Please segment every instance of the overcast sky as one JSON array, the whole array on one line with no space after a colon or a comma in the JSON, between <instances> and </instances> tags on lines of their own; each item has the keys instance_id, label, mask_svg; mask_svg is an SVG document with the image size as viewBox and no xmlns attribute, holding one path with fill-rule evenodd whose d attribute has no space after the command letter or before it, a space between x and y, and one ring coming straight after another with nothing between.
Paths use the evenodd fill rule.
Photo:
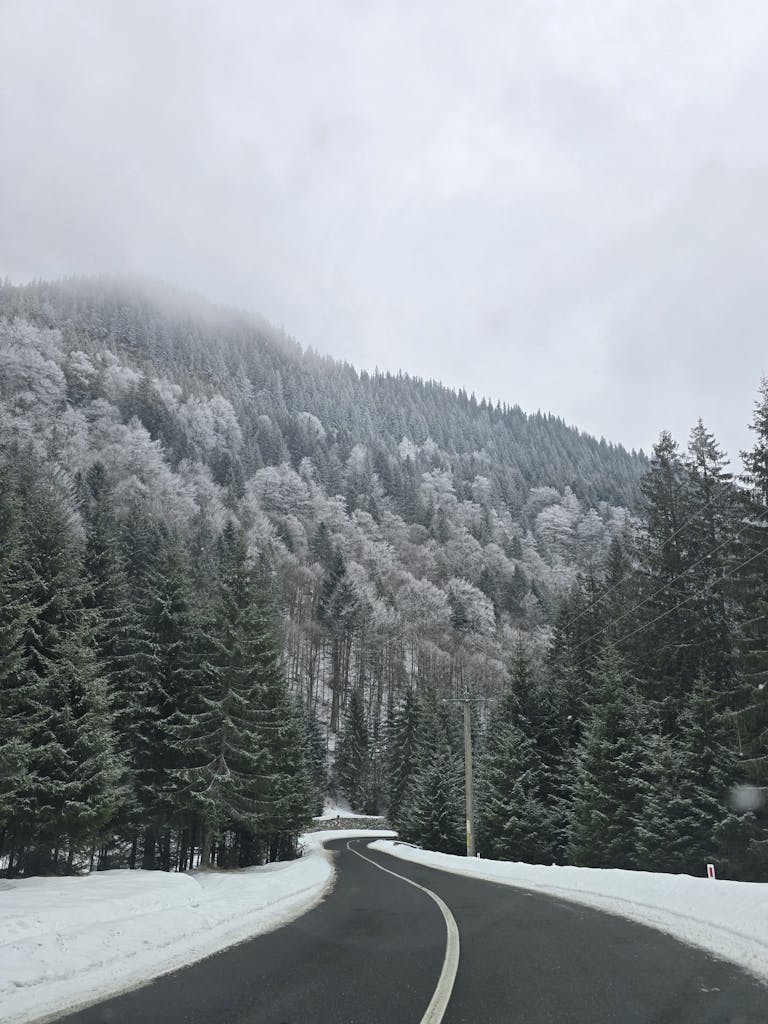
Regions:
<instances>
[{"instance_id":1,"label":"overcast sky","mask_svg":"<svg viewBox=\"0 0 768 1024\"><path fill-rule=\"evenodd\" d=\"M402 369L533 409L550 410L591 433L647 450L663 426L683 442L700 415L732 456L751 441L747 428L761 375L768 373L768 3L743 0L547 0L487 2L329 0L264 2L257 0L0 0L0 273L17 282L72 273L139 271L264 314L303 343L366 368Z\"/></svg>"}]
</instances>

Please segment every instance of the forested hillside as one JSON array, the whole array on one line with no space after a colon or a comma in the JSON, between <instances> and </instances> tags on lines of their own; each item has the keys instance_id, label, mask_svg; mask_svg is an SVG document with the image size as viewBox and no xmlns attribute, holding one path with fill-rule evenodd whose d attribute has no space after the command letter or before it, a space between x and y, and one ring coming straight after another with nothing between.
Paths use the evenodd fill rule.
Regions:
<instances>
[{"instance_id":1,"label":"forested hillside","mask_svg":"<svg viewBox=\"0 0 768 1024\"><path fill-rule=\"evenodd\" d=\"M664 435L651 460L582 434L551 415L525 413L402 375L367 374L306 351L266 323L151 284L81 279L0 289L0 452L2 458L0 620L0 850L7 871L57 870L83 862L183 868L213 855L221 865L288 856L332 773L332 785L362 810L388 809L404 835L450 849L462 844L461 750L452 707L441 699L470 689L477 702L479 834L485 850L499 856L682 868L727 849L731 871L752 876L762 871L763 827L752 810L731 811L727 794L737 782L758 776L762 761L763 597L766 430L759 430L746 491L734 488L714 440L700 424L684 454ZM670 837L684 815L686 844L673 859Z\"/></svg>"},{"instance_id":2,"label":"forested hillside","mask_svg":"<svg viewBox=\"0 0 768 1024\"><path fill-rule=\"evenodd\" d=\"M199 586L205 587L205 564L227 519L245 528L251 551L268 561L277 591L289 679L334 732L349 683L361 683L377 710L413 678L426 678L443 687L472 685L483 690L499 685L519 629L545 649L553 611L581 571L600 570L610 545L625 529L646 460L568 428L557 418L499 406L404 376L370 375L306 352L268 326L176 293L99 281L72 281L2 290L2 438L63 475L73 488L96 463L102 466L113 512L121 522L137 508L176 531L194 554Z\"/></svg>"}]
</instances>

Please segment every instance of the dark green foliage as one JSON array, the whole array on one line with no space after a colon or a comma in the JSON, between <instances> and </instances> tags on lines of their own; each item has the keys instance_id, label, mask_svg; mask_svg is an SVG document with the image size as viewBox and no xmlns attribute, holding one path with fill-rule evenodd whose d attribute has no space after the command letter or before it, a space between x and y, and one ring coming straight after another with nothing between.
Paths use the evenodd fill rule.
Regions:
<instances>
[{"instance_id":1,"label":"dark green foliage","mask_svg":"<svg viewBox=\"0 0 768 1024\"><path fill-rule=\"evenodd\" d=\"M736 632L736 664L741 691L732 703L739 712L737 723L740 745L746 756L745 763L753 780L764 786L768 783L768 593L765 582L768 577L768 378L763 378L751 425L755 438L753 448L741 453L744 464L742 480L746 487L740 542L737 582L739 599L744 610L739 620Z\"/></svg>"},{"instance_id":2,"label":"dark green foliage","mask_svg":"<svg viewBox=\"0 0 768 1024\"><path fill-rule=\"evenodd\" d=\"M768 385L761 386L741 491L735 489L716 441L699 421L684 453L663 433L636 504L645 458L577 433L552 416L532 415L402 375L360 373L301 349L265 323L147 286L75 280L20 288L0 283L0 354L12 371L0 374L3 466L0 497L0 854L10 873L56 869L94 853L100 866L188 867L209 856L221 867L294 854L296 833L323 795L327 738L296 707L310 708L338 739L338 775L360 809L379 810L386 761L391 815L415 841L463 851L463 748L456 706L440 701L470 679L477 693L493 697L503 688L503 665L514 655L508 696L493 715L484 746L473 719L482 841L503 856L564 860L569 820L572 851L586 861L698 871L705 855L735 877L765 876L766 812L732 813L722 791L727 779L765 783L768 760L768 554ZM395 708L384 753L384 708ZM604 653L608 642L621 653L623 667ZM245 535L258 570L245 558Z\"/></svg>"},{"instance_id":3,"label":"dark green foliage","mask_svg":"<svg viewBox=\"0 0 768 1024\"><path fill-rule=\"evenodd\" d=\"M394 829L399 828L401 823L401 812L407 796L407 791L415 772L417 764L417 743L419 731L419 707L415 691L408 689L400 706L394 710L390 718L388 733L388 818Z\"/></svg>"},{"instance_id":4,"label":"dark green foliage","mask_svg":"<svg viewBox=\"0 0 768 1024\"><path fill-rule=\"evenodd\" d=\"M639 865L648 869L704 875L707 862L721 862L721 849L717 837L720 832L731 833L736 823L734 814L728 810L728 796L738 777L736 757L732 747L732 728L716 711L711 684L701 677L679 720L675 738L655 737L651 746L652 771L637 828Z\"/></svg>"},{"instance_id":5,"label":"dark green foliage","mask_svg":"<svg viewBox=\"0 0 768 1024\"><path fill-rule=\"evenodd\" d=\"M101 838L119 800L120 763L114 753L106 687L98 673L95 651L96 614L87 608L89 590L85 581L80 544L72 536L70 513L65 497L53 481L35 483L25 478L23 489L27 514L25 531L27 558L31 574L27 592L31 612L26 623L24 664L18 671L17 706L28 726L29 772L11 827L17 842L25 844L24 870L57 870L59 849L67 846L70 865L76 853L86 850Z\"/></svg>"},{"instance_id":6,"label":"dark green foliage","mask_svg":"<svg viewBox=\"0 0 768 1024\"><path fill-rule=\"evenodd\" d=\"M484 856L500 859L542 863L551 862L555 845L553 815L542 799L541 792L544 768L533 739L525 733L519 724L518 701L511 688L503 696L491 717L482 755L479 760L476 788L476 825L478 848Z\"/></svg>"},{"instance_id":7,"label":"dark green foliage","mask_svg":"<svg viewBox=\"0 0 768 1024\"><path fill-rule=\"evenodd\" d=\"M643 810L643 798L648 783L651 764L650 727L646 710L631 678L614 651L609 649L602 657L596 669L596 701L577 760L569 841L569 853L574 863L585 866L630 868L638 866L637 831Z\"/></svg>"},{"instance_id":8,"label":"dark green foliage","mask_svg":"<svg viewBox=\"0 0 768 1024\"><path fill-rule=\"evenodd\" d=\"M359 689L355 688L350 696L341 730L339 734L335 765L335 778L337 789L341 795L348 799L353 810L377 813L370 805L372 801L371 782L371 758L370 741L363 696Z\"/></svg>"},{"instance_id":9,"label":"dark green foliage","mask_svg":"<svg viewBox=\"0 0 768 1024\"><path fill-rule=\"evenodd\" d=\"M423 699L416 746L416 767L399 811L400 836L425 848L447 853L461 853L466 849L463 757L458 751L459 744L455 722L449 712L440 703L435 693L431 692Z\"/></svg>"},{"instance_id":10,"label":"dark green foliage","mask_svg":"<svg viewBox=\"0 0 768 1024\"><path fill-rule=\"evenodd\" d=\"M328 772L326 742L320 724L312 713L301 709L300 713L303 722L307 761L313 788L313 799L314 813L319 816L323 810L324 802L328 787Z\"/></svg>"},{"instance_id":11,"label":"dark green foliage","mask_svg":"<svg viewBox=\"0 0 768 1024\"><path fill-rule=\"evenodd\" d=\"M202 628L193 685L177 698L176 708L163 725L172 758L167 774L173 802L183 820L200 828L202 836L210 838L230 828L261 835L272 860L291 851L299 830L308 822L314 805L303 724L285 683L271 618L255 570L249 566L245 537L229 524L219 543L217 587Z\"/></svg>"},{"instance_id":12,"label":"dark green foliage","mask_svg":"<svg viewBox=\"0 0 768 1024\"><path fill-rule=\"evenodd\" d=\"M0 832L8 827L13 815L22 809L22 794L29 792L30 729L33 723L29 716L31 682L24 672L25 661L24 638L32 609L28 603L29 569L25 562L22 544L22 513L15 476L6 466L0 468ZM31 808L28 804L23 810L26 816L30 816Z\"/></svg>"}]
</instances>

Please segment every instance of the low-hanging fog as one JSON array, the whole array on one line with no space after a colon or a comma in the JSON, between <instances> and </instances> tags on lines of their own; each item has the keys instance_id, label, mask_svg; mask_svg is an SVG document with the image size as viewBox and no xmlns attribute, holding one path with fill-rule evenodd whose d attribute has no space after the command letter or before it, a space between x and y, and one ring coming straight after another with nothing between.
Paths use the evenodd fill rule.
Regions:
<instances>
[{"instance_id":1,"label":"low-hanging fog","mask_svg":"<svg viewBox=\"0 0 768 1024\"><path fill-rule=\"evenodd\" d=\"M367 368L405 369L532 409L548 409L596 435L647 449L663 426L684 441L699 414L733 457L750 442L746 427L761 374L766 372L768 137L762 127L768 84L768 7L758 2L472 2L229 2L74 0L3 0L0 54L0 273L16 281L74 273L137 271L264 314L305 344Z\"/></svg>"}]
</instances>

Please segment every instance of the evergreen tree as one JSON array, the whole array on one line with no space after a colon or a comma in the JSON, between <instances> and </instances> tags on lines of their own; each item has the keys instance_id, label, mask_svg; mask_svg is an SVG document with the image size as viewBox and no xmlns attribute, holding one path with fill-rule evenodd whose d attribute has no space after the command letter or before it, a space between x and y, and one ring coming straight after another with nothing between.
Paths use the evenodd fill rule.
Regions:
<instances>
[{"instance_id":1,"label":"evergreen tree","mask_svg":"<svg viewBox=\"0 0 768 1024\"><path fill-rule=\"evenodd\" d=\"M269 606L263 581L255 574L254 595L259 617L258 633L254 628L253 638L258 638L258 646L253 652L255 672L259 682L259 708L255 743L267 752L267 769L259 799L259 829L267 838L269 860L287 859L296 855L298 836L311 820L315 795L307 753L303 724L288 686L282 664L282 652L273 609Z\"/></svg>"},{"instance_id":2,"label":"evergreen tree","mask_svg":"<svg viewBox=\"0 0 768 1024\"><path fill-rule=\"evenodd\" d=\"M402 703L393 712L390 718L388 733L388 818L394 829L399 829L401 821L401 813L417 764L417 743L420 723L419 706L415 690L410 687L405 693Z\"/></svg>"},{"instance_id":3,"label":"evergreen tree","mask_svg":"<svg viewBox=\"0 0 768 1024\"><path fill-rule=\"evenodd\" d=\"M25 671L24 636L31 611L27 599L29 570L25 563L22 545L22 512L14 474L9 467L0 467L0 618L0 857L5 851L5 840L15 817L29 820L32 807L22 805L22 794L29 793L30 730L31 726L29 679Z\"/></svg>"},{"instance_id":4,"label":"evergreen tree","mask_svg":"<svg viewBox=\"0 0 768 1024\"><path fill-rule=\"evenodd\" d=\"M630 677L613 649L608 648L600 660L596 672L596 700L577 759L569 840L569 855L573 862L584 866L629 868L637 866L637 829L642 813L644 795L650 768L649 731L647 713Z\"/></svg>"},{"instance_id":5,"label":"evergreen tree","mask_svg":"<svg viewBox=\"0 0 768 1024\"><path fill-rule=\"evenodd\" d=\"M320 815L323 809L328 787L328 773L326 743L322 733L320 724L311 712L304 710L301 714L304 724L307 761L312 782L314 795L313 800L315 814Z\"/></svg>"},{"instance_id":6,"label":"evergreen tree","mask_svg":"<svg viewBox=\"0 0 768 1024\"><path fill-rule=\"evenodd\" d=\"M698 671L706 675L717 692L727 695L733 687L732 637L735 627L736 611L732 594L733 584L728 580L736 564L736 540L740 517L740 498L732 484L732 475L726 471L727 462L714 437L700 420L692 431L685 463L689 474L688 524L686 528L688 569L694 593L689 603L693 616L692 640L697 653Z\"/></svg>"},{"instance_id":7,"label":"evergreen tree","mask_svg":"<svg viewBox=\"0 0 768 1024\"><path fill-rule=\"evenodd\" d=\"M417 766L400 810L400 834L404 839L418 844L427 849L448 853L462 853L465 848L463 762L457 754L451 719L440 706L436 693L431 692L425 697L419 728L417 744Z\"/></svg>"},{"instance_id":8,"label":"evergreen tree","mask_svg":"<svg viewBox=\"0 0 768 1024\"><path fill-rule=\"evenodd\" d=\"M660 707L665 730L671 730L699 672L698 652L694 642L696 631L696 611L692 602L697 596L696 581L688 572L692 563L690 523L692 512L690 476L679 453L678 445L665 430L654 447L650 468L643 481L647 535L638 552L642 571L639 580L639 602L619 618L631 643L622 643L622 650L629 662L641 670L647 696Z\"/></svg>"},{"instance_id":9,"label":"evergreen tree","mask_svg":"<svg viewBox=\"0 0 768 1024\"><path fill-rule=\"evenodd\" d=\"M707 862L719 861L718 832L732 829L732 813L728 808L728 795L736 779L737 760L732 745L732 730L717 712L712 685L701 676L689 702L681 713L675 738L657 737L652 746L653 769L637 828L639 865L651 871L685 872L696 875L705 874Z\"/></svg>"},{"instance_id":10,"label":"evergreen tree","mask_svg":"<svg viewBox=\"0 0 768 1024\"><path fill-rule=\"evenodd\" d=\"M768 780L768 594L764 583L768 574L768 378L763 378L750 427L756 436L752 449L741 453L744 466L742 481L747 490L744 502L744 519L739 553L738 592L743 610L736 633L736 670L744 691L732 702L738 712L736 723L739 734L739 745L746 755L745 761L755 782L764 786Z\"/></svg>"},{"instance_id":11,"label":"evergreen tree","mask_svg":"<svg viewBox=\"0 0 768 1024\"><path fill-rule=\"evenodd\" d=\"M342 691L347 677L352 636L358 613L357 602L354 589L347 573L343 555L339 549L331 555L331 563L326 571L319 596L317 612L318 621L329 636L331 644L331 689L332 697L329 729L334 733L338 732L341 707Z\"/></svg>"},{"instance_id":12,"label":"evergreen tree","mask_svg":"<svg viewBox=\"0 0 768 1024\"><path fill-rule=\"evenodd\" d=\"M335 774L336 782L339 792L348 799L353 810L362 811L370 811L371 791L371 757L369 732L365 714L364 700L360 689L355 687L350 694L340 734L336 753Z\"/></svg>"},{"instance_id":13,"label":"evergreen tree","mask_svg":"<svg viewBox=\"0 0 768 1024\"><path fill-rule=\"evenodd\" d=\"M498 859L515 860L537 863L551 862L555 843L553 818L540 796L543 767L533 739L524 732L518 723L518 699L511 687L503 695L490 720L478 771L476 794L478 847L485 855Z\"/></svg>"},{"instance_id":14,"label":"evergreen tree","mask_svg":"<svg viewBox=\"0 0 768 1024\"><path fill-rule=\"evenodd\" d=\"M69 867L78 853L89 849L99 841L119 799L118 781L121 768L112 748L111 725L106 688L98 673L95 652L96 615L87 608L88 593L80 544L74 537L71 511L55 480L32 485L25 479L26 533L27 557L32 574L28 592L31 611L25 634L25 709L30 728L30 780L20 803L30 814L18 822L19 836L29 844L23 863L24 870L60 870L59 855L66 848Z\"/></svg>"},{"instance_id":15,"label":"evergreen tree","mask_svg":"<svg viewBox=\"0 0 768 1024\"><path fill-rule=\"evenodd\" d=\"M85 505L87 531L85 560L90 586L86 599L87 606L97 612L94 639L99 676L106 682L111 714L114 744L124 770L121 801L114 824L116 831L135 840L139 827L140 808L135 798L137 772L141 759L142 724L150 698L148 679L154 665L147 632L142 628L139 614L133 599L126 570L119 526L114 516L111 500L111 492L103 465L97 464L88 471ZM100 853L99 868L109 867L109 851L105 848ZM134 847L130 860L131 867L135 865L136 851Z\"/></svg>"},{"instance_id":16,"label":"evergreen tree","mask_svg":"<svg viewBox=\"0 0 768 1024\"><path fill-rule=\"evenodd\" d=\"M142 627L148 636L151 659L147 665L143 689L144 705L136 723L136 792L145 826L141 867L171 869L170 829L179 811L177 797L178 776L174 772L185 765L175 731L175 717L183 713L208 667L201 649L200 608L196 609L190 585L190 570L185 550L179 536L160 529L151 557L142 574L140 584Z\"/></svg>"}]
</instances>

